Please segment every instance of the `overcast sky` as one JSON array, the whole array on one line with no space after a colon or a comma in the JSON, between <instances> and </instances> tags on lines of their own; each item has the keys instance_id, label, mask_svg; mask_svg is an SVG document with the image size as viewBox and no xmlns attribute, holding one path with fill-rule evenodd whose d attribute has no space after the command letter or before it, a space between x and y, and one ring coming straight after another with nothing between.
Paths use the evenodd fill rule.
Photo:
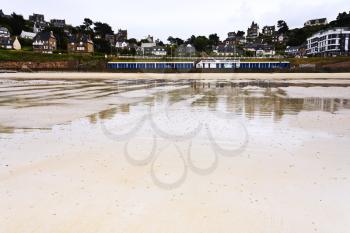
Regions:
<instances>
[{"instance_id":1,"label":"overcast sky","mask_svg":"<svg viewBox=\"0 0 350 233\"><path fill-rule=\"evenodd\" d=\"M128 29L129 37L142 38L150 34L157 38L164 40L170 35L183 38L187 38L193 35L208 35L212 33L218 33L222 40L228 31L241 30L246 30L254 19L260 26L276 24L277 20L284 19L291 28L302 26L307 19L325 17L331 20L335 19L338 13L350 10L350 0L344 0L228 0L203 0L199 1L183 0L177 0L171 1L163 0L100 0L96 1L82 0L13 0L0 0L4 13L8 14L12 12L23 14L26 19L32 12L44 14L46 21L53 18L66 19L67 23L74 25L80 24L86 16L94 21L101 21L110 24L115 31L119 28Z\"/></svg>"}]
</instances>

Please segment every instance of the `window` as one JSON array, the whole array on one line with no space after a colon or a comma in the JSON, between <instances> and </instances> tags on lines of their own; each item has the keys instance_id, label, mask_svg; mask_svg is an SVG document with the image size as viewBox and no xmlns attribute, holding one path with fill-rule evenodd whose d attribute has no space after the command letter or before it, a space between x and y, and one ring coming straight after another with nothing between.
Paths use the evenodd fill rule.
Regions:
<instances>
[{"instance_id":1,"label":"window","mask_svg":"<svg viewBox=\"0 0 350 233\"><path fill-rule=\"evenodd\" d=\"M338 34L332 34L328 35L328 37L329 39L338 38Z\"/></svg>"}]
</instances>

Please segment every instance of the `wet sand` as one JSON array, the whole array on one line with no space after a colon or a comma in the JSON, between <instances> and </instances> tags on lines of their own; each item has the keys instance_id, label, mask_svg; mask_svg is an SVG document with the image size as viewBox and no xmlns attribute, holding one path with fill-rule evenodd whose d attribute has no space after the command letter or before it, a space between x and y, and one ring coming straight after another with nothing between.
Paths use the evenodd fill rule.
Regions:
<instances>
[{"instance_id":1,"label":"wet sand","mask_svg":"<svg viewBox=\"0 0 350 233\"><path fill-rule=\"evenodd\" d=\"M67 79L71 80L78 79L126 79L174 79L211 79L215 80L219 79L254 80L305 80L309 79L318 80L323 79L340 80L343 82L350 79L350 73L218 73L192 73L170 74L148 73L81 73L77 72L73 73L65 72L39 72L37 73L0 73L0 79L45 79L43 80L52 79Z\"/></svg>"},{"instance_id":2,"label":"wet sand","mask_svg":"<svg viewBox=\"0 0 350 233\"><path fill-rule=\"evenodd\" d=\"M216 80L214 75L207 79L193 80L189 78L165 81L150 79L136 81L130 76L126 79L104 79L98 80L90 73L85 80L78 79L58 80L59 74L53 74L47 79L36 76L22 76L25 80L9 77L0 80L0 232L92 232L177 232L240 232L283 233L300 232L345 233L350 227L350 156L350 85L345 75L313 78L307 75L307 79L287 81L290 85L276 81L267 84L254 82L241 86L234 80Z\"/></svg>"}]
</instances>

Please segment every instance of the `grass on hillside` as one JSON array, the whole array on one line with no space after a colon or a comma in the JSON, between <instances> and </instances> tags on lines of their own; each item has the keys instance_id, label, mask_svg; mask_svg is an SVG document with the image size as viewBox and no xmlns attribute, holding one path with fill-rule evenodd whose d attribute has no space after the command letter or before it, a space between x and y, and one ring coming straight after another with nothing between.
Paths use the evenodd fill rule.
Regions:
<instances>
[{"instance_id":1,"label":"grass on hillside","mask_svg":"<svg viewBox=\"0 0 350 233\"><path fill-rule=\"evenodd\" d=\"M308 58L291 58L286 60L290 61L293 64L297 65L302 64L316 64L321 65L338 63L343 62L348 62L350 61L350 57L312 57Z\"/></svg>"},{"instance_id":2,"label":"grass on hillside","mask_svg":"<svg viewBox=\"0 0 350 233\"><path fill-rule=\"evenodd\" d=\"M92 56L88 55L82 56L83 55L61 54L45 54L35 53L31 51L24 51L6 50L0 49L0 61L27 61L36 62L57 61L77 61L75 60L84 61L98 60L102 60L105 58L102 56Z\"/></svg>"}]
</instances>

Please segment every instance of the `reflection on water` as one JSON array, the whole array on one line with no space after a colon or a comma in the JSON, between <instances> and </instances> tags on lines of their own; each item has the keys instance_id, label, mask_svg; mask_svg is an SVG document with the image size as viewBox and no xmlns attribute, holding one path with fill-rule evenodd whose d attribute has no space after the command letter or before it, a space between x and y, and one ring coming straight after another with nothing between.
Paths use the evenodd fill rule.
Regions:
<instances>
[{"instance_id":1,"label":"reflection on water","mask_svg":"<svg viewBox=\"0 0 350 233\"><path fill-rule=\"evenodd\" d=\"M5 127L1 125L0 126L0 133L7 134L9 134L14 133L15 129L11 127Z\"/></svg>"},{"instance_id":2,"label":"reflection on water","mask_svg":"<svg viewBox=\"0 0 350 233\"><path fill-rule=\"evenodd\" d=\"M232 88L216 88L202 89L203 97L193 103L193 106L198 107L206 107L214 111L220 108L225 111L234 113L245 116L249 119L253 119L255 117L266 116L264 117L271 116L276 120L280 120L285 114L297 114L302 111L323 111L333 113L343 108L350 108L349 100L345 99L323 98L291 98L287 96L279 89L253 87L250 89L237 88L237 87Z\"/></svg>"},{"instance_id":3,"label":"reflection on water","mask_svg":"<svg viewBox=\"0 0 350 233\"><path fill-rule=\"evenodd\" d=\"M140 103L150 106L154 106L166 100L169 105L196 97L190 106L194 109L206 109L210 111L218 111L232 113L250 119L258 117L270 117L275 121L279 121L286 115L294 115L304 111L321 111L334 113L342 109L350 109L349 97L339 98L322 97L322 95L308 95L317 85L310 83L299 84L291 82L241 81L189 80L143 80L116 80L94 81L45 81L33 80L25 81L1 80L0 85L0 111L6 112L10 109L36 109L48 107L61 107L63 112L65 108L83 108L88 103L103 100L106 105L102 111L98 111L88 115L89 123L94 124L100 119L104 120L111 119L118 113L124 114L130 112L134 106ZM132 103L119 103L115 98L126 93L141 91L146 91L143 96ZM324 85L318 83L317 88L321 88L326 92L337 92L337 88L350 88L343 85L329 83ZM15 128L6 125L6 119L0 117L0 133L13 133ZM293 87L303 88L304 97L289 95L288 90ZM160 87L185 87L167 91L146 92Z\"/></svg>"},{"instance_id":4,"label":"reflection on water","mask_svg":"<svg viewBox=\"0 0 350 233\"><path fill-rule=\"evenodd\" d=\"M130 110L130 105L128 104L121 104L120 106L105 110L101 111L101 112L90 115L88 118L91 124L96 124L98 119L105 120L111 119L118 113L128 113Z\"/></svg>"},{"instance_id":5,"label":"reflection on water","mask_svg":"<svg viewBox=\"0 0 350 233\"><path fill-rule=\"evenodd\" d=\"M221 83L220 88L214 87L216 88L201 88L195 87L194 93L198 91L205 96L192 104L195 106L206 107L216 110L218 104L220 103L223 108L228 112L235 112L239 114L245 115L250 118L257 116L265 116L270 115L280 117L286 114L296 114L303 110L312 111L323 111L333 113L343 108L350 109L350 104L348 99L314 97L310 98L297 98L289 97L284 90L277 88L255 86L237 87L228 87L228 85L224 86ZM304 92L306 92L313 87L307 87ZM325 91L328 87L324 87Z\"/></svg>"},{"instance_id":6,"label":"reflection on water","mask_svg":"<svg viewBox=\"0 0 350 233\"><path fill-rule=\"evenodd\" d=\"M223 111L229 113L234 113L238 115L246 117L248 119L253 119L256 117L270 117L276 121L280 121L284 115L295 115L303 111L320 111L334 113L342 109L350 109L350 103L349 99L315 97L299 98L288 97L287 93L283 90L278 88L254 86L239 87L235 85L221 83L217 84L208 83L200 86L197 85L190 88L180 89L146 99L148 104L154 106L165 100L171 105L184 100L192 96L202 96L190 105L194 108L200 108L207 109L211 111ZM118 108L115 108L103 111L97 114L101 120L110 119L117 113L128 113L133 106L127 105L122 105ZM307 88L312 88L312 85ZM328 87L324 87L326 90ZM143 99L142 103L145 103Z\"/></svg>"}]
</instances>

